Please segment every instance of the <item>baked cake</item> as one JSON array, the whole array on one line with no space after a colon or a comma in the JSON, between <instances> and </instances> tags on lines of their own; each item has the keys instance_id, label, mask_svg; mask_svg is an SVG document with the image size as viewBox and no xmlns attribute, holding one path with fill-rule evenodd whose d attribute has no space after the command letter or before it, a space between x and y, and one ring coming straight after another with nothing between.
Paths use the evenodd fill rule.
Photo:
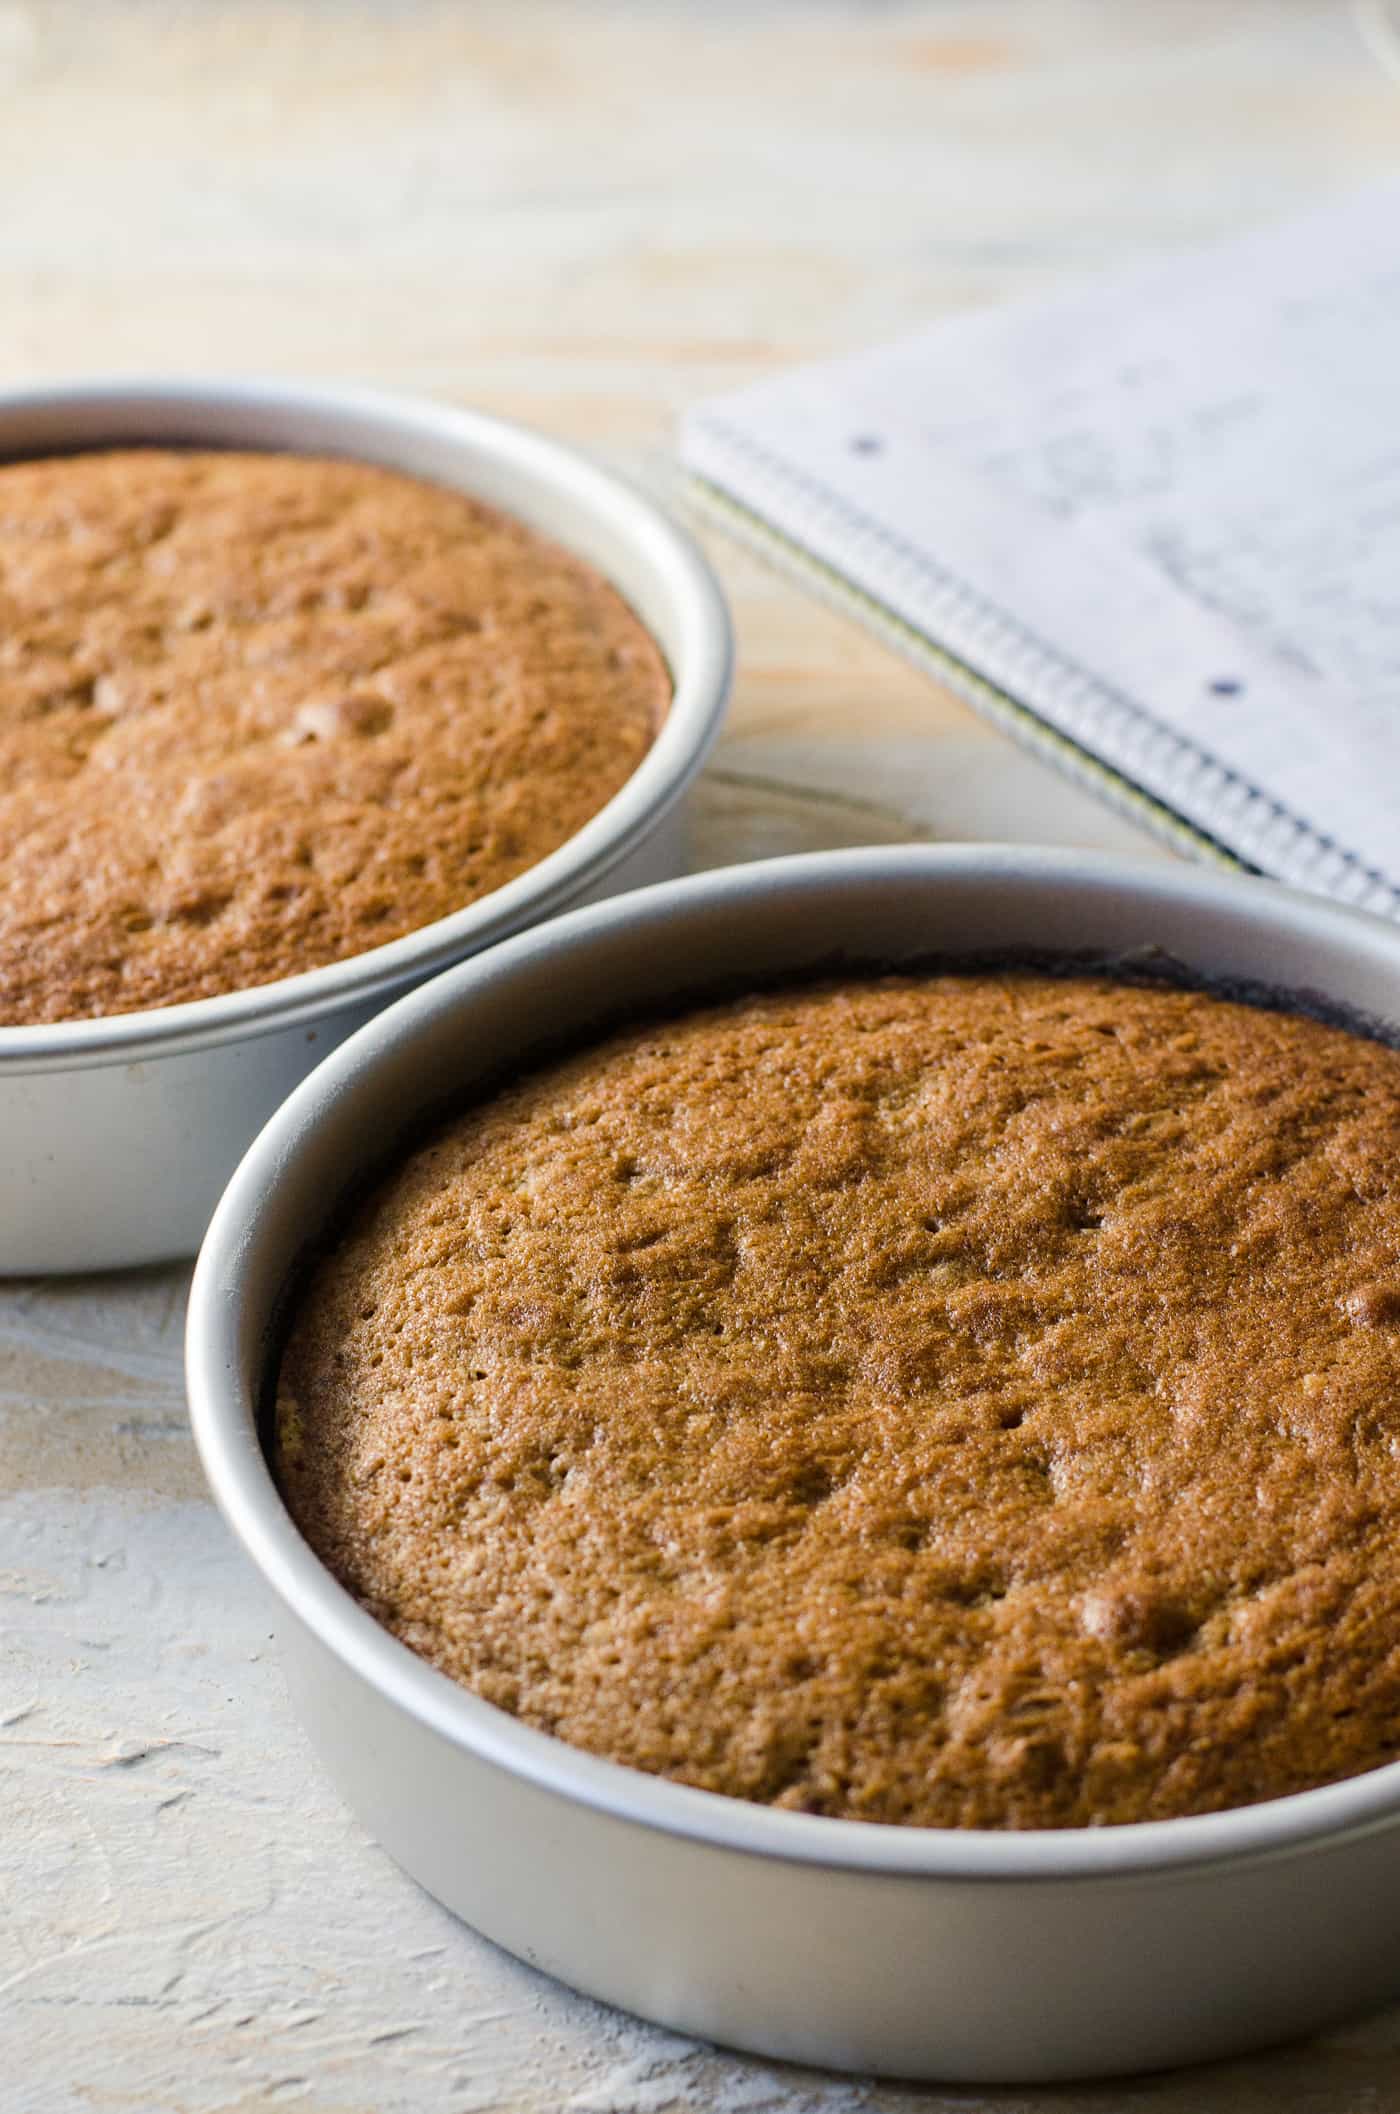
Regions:
<instances>
[{"instance_id":1,"label":"baked cake","mask_svg":"<svg viewBox=\"0 0 1400 2114\"><path fill-rule=\"evenodd\" d=\"M297 1523L331 1569L395 1635L483 1698L585 1750L704 1789L814 1814L961 1828L1063 1827L1152 1820L1237 1806L1366 1771L1400 1754L1400 1053L1343 1028L1198 992L1085 976L1008 972L898 976L773 992L627 1029L470 1107L382 1181L308 1279L281 1359L276 1470Z\"/></svg>"},{"instance_id":2,"label":"baked cake","mask_svg":"<svg viewBox=\"0 0 1400 2114\"><path fill-rule=\"evenodd\" d=\"M650 746L670 694L658 648L614 590L589 568L511 519L458 493L358 463L280 455L140 450L25 461L0 470L0 1025L128 1012L260 984L374 948L480 898L556 849L618 791Z\"/></svg>"}]
</instances>

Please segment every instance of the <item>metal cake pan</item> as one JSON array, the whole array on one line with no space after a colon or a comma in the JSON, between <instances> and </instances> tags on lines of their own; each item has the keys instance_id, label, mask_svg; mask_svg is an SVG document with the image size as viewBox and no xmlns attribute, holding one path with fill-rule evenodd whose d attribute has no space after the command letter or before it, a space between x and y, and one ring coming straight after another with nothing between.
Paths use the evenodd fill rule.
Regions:
<instances>
[{"instance_id":1,"label":"metal cake pan","mask_svg":"<svg viewBox=\"0 0 1400 2114\"><path fill-rule=\"evenodd\" d=\"M583 557L615 584L663 648L674 682L673 704L654 745L616 797L559 849L494 893L409 935L325 968L207 1000L51 1026L0 1026L0 1275L110 1268L192 1253L225 1181L261 1124L314 1064L397 992L539 917L677 872L683 862L677 804L717 734L729 686L732 646L725 600L696 543L646 498L568 449L527 430L477 413L358 389L248 380L190 381L100 382L0 395L0 460L118 445L238 447L353 457L455 487L503 508Z\"/></svg>"},{"instance_id":2,"label":"metal cake pan","mask_svg":"<svg viewBox=\"0 0 1400 2114\"><path fill-rule=\"evenodd\" d=\"M1100 1829L1006 1833L890 1827L774 1811L672 1784L589 1756L524 1726L432 1670L364 1613L303 1542L281 1503L259 1444L259 1416L288 1284L345 1197L426 1115L559 1038L712 985L804 969L1006 948L1122 954L1158 947L1203 976L1310 994L1400 1028L1400 935L1378 921L1260 882L1025 848L905 848L780 860L667 884L560 919L459 966L381 1014L302 1084L249 1151L214 1217L194 1278L186 1364L195 1435L216 1500L280 1604L277 1625L293 1698L333 1779L385 1847L427 1889L490 1938L573 1986L673 2028L767 2055L861 2071L965 2081L1050 2081L1222 2057L1307 2031L1400 1992L1400 1763L1323 1789L1216 1815Z\"/></svg>"}]
</instances>

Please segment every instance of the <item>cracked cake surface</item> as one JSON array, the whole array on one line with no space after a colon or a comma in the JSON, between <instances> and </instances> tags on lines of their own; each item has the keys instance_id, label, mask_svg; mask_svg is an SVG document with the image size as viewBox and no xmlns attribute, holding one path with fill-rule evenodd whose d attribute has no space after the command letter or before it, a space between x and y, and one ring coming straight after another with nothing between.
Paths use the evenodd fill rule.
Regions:
<instances>
[{"instance_id":1,"label":"cracked cake surface","mask_svg":"<svg viewBox=\"0 0 1400 2114\"><path fill-rule=\"evenodd\" d=\"M332 1570L399 1638L482 1697L591 1752L716 1792L818 1814L953 1827L1060 1827L1151 1820L1236 1806L1363 1772L1400 1754L1400 1055L1345 1029L1204 994L1089 977L1007 972L877 978L772 992L625 1029L470 1106L381 1180L313 1269L298 1301L278 1374L275 1467L295 1520Z\"/></svg>"},{"instance_id":2,"label":"cracked cake surface","mask_svg":"<svg viewBox=\"0 0 1400 2114\"><path fill-rule=\"evenodd\" d=\"M0 465L0 1024L19 1025L134 1011L253 986L361 953L474 901L554 851L610 799L645 755L668 705L670 683L657 646L612 587L582 562L466 495L356 462L283 455L149 449L93 453Z\"/></svg>"}]
</instances>

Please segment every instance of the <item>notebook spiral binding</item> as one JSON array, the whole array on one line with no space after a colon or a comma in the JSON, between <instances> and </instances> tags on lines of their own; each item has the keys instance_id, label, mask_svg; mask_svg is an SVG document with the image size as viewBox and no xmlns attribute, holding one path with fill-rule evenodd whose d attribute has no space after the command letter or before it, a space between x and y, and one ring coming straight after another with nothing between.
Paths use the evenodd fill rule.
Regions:
<instances>
[{"instance_id":1,"label":"notebook spiral binding","mask_svg":"<svg viewBox=\"0 0 1400 2114\"><path fill-rule=\"evenodd\" d=\"M1164 725L1001 611L948 570L823 484L711 414L686 421L684 455L699 506L756 552L796 576L964 697L978 711L1157 836L1192 857L1280 879L1393 919L1400 919L1400 889L1207 752ZM780 519L803 521L801 543L773 524Z\"/></svg>"}]
</instances>

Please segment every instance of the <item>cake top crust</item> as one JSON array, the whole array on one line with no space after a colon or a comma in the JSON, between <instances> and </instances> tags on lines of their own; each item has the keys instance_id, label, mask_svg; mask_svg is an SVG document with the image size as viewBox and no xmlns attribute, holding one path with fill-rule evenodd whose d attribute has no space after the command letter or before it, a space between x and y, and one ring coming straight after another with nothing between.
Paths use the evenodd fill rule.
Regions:
<instances>
[{"instance_id":1,"label":"cake top crust","mask_svg":"<svg viewBox=\"0 0 1400 2114\"><path fill-rule=\"evenodd\" d=\"M19 1025L131 1012L258 985L357 954L423 926L500 886L558 847L609 800L644 757L667 707L670 681L656 645L615 591L588 567L517 522L459 493L360 463L285 455L150 449L53 457L0 466L0 1024Z\"/></svg>"},{"instance_id":2,"label":"cake top crust","mask_svg":"<svg viewBox=\"0 0 1400 2114\"><path fill-rule=\"evenodd\" d=\"M777 991L627 1029L470 1107L380 1183L305 1283L279 1370L276 1468L294 1518L333 1571L399 1638L492 1703L591 1752L712 1791L821 1815L964 1828L1052 1828L1153 1820L1238 1806L1370 1770L1400 1751L1400 1055L1344 1029L1195 992L1010 971L904 976Z\"/></svg>"}]
</instances>

